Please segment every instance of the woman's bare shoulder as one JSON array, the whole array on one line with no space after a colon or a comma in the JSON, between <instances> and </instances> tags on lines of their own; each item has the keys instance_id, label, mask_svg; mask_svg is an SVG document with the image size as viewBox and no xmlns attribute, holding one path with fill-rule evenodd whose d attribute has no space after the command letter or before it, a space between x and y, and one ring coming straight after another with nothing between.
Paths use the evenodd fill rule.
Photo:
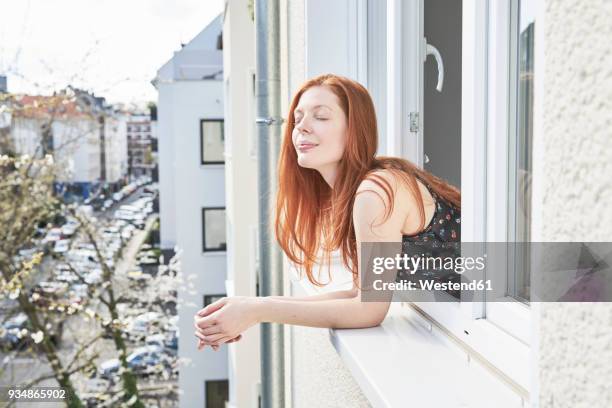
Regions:
<instances>
[{"instance_id":1,"label":"woman's bare shoulder","mask_svg":"<svg viewBox=\"0 0 612 408\"><path fill-rule=\"evenodd\" d=\"M413 213L418 207L419 200L407 183L405 179L395 171L387 169L378 169L369 173L360 184L357 190L357 198L362 192L369 191L375 193L386 206L390 203L384 188L373 180L380 182L384 180L391 186L393 198L393 207L401 214L405 217L410 213ZM434 201L425 185L417 179L416 182L421 194L421 202L426 206L432 206Z\"/></svg>"},{"instance_id":2,"label":"woman's bare shoulder","mask_svg":"<svg viewBox=\"0 0 612 408\"><path fill-rule=\"evenodd\" d=\"M364 179L361 182L357 189L357 193L368 191L373 191L379 193L384 193L384 188L380 184L382 183L383 185L388 184L395 193L397 190L398 184L398 177L395 173L388 169L377 169L368 173Z\"/></svg>"},{"instance_id":3,"label":"woman's bare shoulder","mask_svg":"<svg viewBox=\"0 0 612 408\"><path fill-rule=\"evenodd\" d=\"M357 191L353 206L353 220L356 234L359 239L372 240L376 237L383 238L388 241L393 241L401 237L401 229L405 215L405 209L397 205L397 181L395 176L391 171L385 170L377 170L368 174L360 184ZM385 181L390 185L393 191L386 191L387 187ZM389 202L391 197L394 202ZM377 180L382 186L376 182Z\"/></svg>"}]
</instances>

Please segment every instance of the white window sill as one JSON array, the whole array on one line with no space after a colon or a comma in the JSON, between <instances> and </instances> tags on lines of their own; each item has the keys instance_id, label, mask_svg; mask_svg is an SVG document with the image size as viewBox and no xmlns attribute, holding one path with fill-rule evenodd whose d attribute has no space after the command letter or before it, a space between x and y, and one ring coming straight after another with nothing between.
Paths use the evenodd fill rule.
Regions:
<instances>
[{"instance_id":1,"label":"white window sill","mask_svg":"<svg viewBox=\"0 0 612 408\"><path fill-rule=\"evenodd\" d=\"M528 407L527 396L506 382L491 369L471 355L469 351L460 346L444 332L424 318L409 305L393 302L382 325L373 328L359 329L329 329L330 341L373 407L477 407L491 406L500 407ZM350 288L350 281L319 289L300 279L292 271L291 278L294 294L312 295L317 293Z\"/></svg>"}]
</instances>

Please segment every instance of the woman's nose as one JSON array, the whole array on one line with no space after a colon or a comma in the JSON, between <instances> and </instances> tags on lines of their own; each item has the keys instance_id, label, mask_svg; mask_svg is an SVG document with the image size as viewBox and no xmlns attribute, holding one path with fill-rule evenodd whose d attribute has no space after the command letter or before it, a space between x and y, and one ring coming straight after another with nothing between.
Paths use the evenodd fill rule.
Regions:
<instances>
[{"instance_id":1,"label":"woman's nose","mask_svg":"<svg viewBox=\"0 0 612 408\"><path fill-rule=\"evenodd\" d=\"M303 118L296 124L295 128L302 133L307 133L309 130L309 128L306 123L304 118Z\"/></svg>"}]
</instances>

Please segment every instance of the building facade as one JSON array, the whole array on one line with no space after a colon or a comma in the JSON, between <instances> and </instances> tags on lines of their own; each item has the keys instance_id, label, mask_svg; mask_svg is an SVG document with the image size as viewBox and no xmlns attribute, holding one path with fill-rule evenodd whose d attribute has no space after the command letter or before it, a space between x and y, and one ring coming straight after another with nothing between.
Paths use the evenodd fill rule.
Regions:
<instances>
[{"instance_id":1,"label":"building facade","mask_svg":"<svg viewBox=\"0 0 612 408\"><path fill-rule=\"evenodd\" d=\"M155 131L156 122L149 114L129 114L127 124L128 170L130 177L136 178L144 175L151 177L156 172L157 162L157 139Z\"/></svg>"},{"instance_id":2,"label":"building facade","mask_svg":"<svg viewBox=\"0 0 612 408\"><path fill-rule=\"evenodd\" d=\"M228 388L228 372L227 353L225 349L216 352L209 348L198 352L193 335L193 318L196 312L225 293L227 240L226 235L224 131L224 107L222 49L218 48L222 25L222 16L218 16L159 69L153 83L159 92L157 108L159 148L160 231L162 250L168 251L177 248L180 252L182 280L178 290L178 309L180 335L178 353L182 363L179 373L179 387L182 393L178 400L181 407L209 406L227 400Z\"/></svg>"},{"instance_id":3,"label":"building facade","mask_svg":"<svg viewBox=\"0 0 612 408\"><path fill-rule=\"evenodd\" d=\"M78 197L85 199L103 188L115 189L124 182L127 174L127 144L125 130L120 117L112 106L107 105L104 99L80 90L70 88L52 96L14 95L4 101L6 108L3 121L7 130L3 148L7 153L36 155L53 154L55 160L61 170L57 176L58 187L71 197Z\"/></svg>"},{"instance_id":4,"label":"building facade","mask_svg":"<svg viewBox=\"0 0 612 408\"><path fill-rule=\"evenodd\" d=\"M609 208L612 203L611 154L606 128L611 119L610 48L609 36L612 8L603 0L567 4L561 1L476 0L453 3L435 0L404 2L295 0L280 3L280 42L282 113L286 117L292 95L307 78L329 72L351 77L367 87L375 102L379 134L379 154L404 157L462 189L462 240L467 242L562 241L605 241L610 232ZM452 303L393 303L384 322L379 327L354 330L331 330L289 326L285 328L285 407L335 406L368 407L441 406L582 406L605 407L611 405L612 395L606 382L612 356L609 348L611 308L607 303L594 304L542 303L530 299L529 278L522 270L508 271L507 282L519 282L501 293L504 302L482 301L459 305ZM241 158L239 165L233 162L226 180L228 207L241 205L237 176L249 180L251 165L244 149L251 134L244 118L251 120L250 56L243 51L251 47L248 0L226 2L224 41L227 109L226 128L233 139L227 152ZM228 276L235 295L252 293L252 263L242 229L250 224L250 211L239 224L228 211L229 252L240 250L241 257L228 255ZM255 371L244 369L235 357L254 346L248 331L243 341L228 346L230 370L230 406L257 406L252 392L262 380ZM324 289L314 288L286 264L286 294L303 295L350 287L350 277L336 256L332 270L333 282Z\"/></svg>"},{"instance_id":5,"label":"building facade","mask_svg":"<svg viewBox=\"0 0 612 408\"><path fill-rule=\"evenodd\" d=\"M225 145L226 157L226 208L228 233L227 288L227 295L248 296L257 296L258 256L258 200L254 199L258 194L257 146L255 122L255 37L253 15L244 1L228 0L226 4L223 26L223 39L224 87L226 119L225 124L226 141ZM230 389L228 407L255 408L259 407L260 365L260 327L256 326L246 331L239 343L221 346L222 350L227 348Z\"/></svg>"}]
</instances>

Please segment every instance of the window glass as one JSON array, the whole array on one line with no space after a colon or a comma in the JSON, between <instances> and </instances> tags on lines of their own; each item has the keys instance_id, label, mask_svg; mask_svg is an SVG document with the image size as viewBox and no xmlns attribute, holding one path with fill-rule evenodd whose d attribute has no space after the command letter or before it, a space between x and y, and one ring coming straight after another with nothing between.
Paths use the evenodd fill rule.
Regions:
<instances>
[{"instance_id":1,"label":"window glass","mask_svg":"<svg viewBox=\"0 0 612 408\"><path fill-rule=\"evenodd\" d=\"M511 76L510 91L511 99L509 117L510 121L509 146L509 215L509 242L531 242L532 196L532 168L534 61L534 45L535 13L533 2L518 0L514 0L512 4L511 45ZM513 247L512 261L508 279L508 294L524 302L529 302L530 253L528 244Z\"/></svg>"},{"instance_id":2,"label":"window glass","mask_svg":"<svg viewBox=\"0 0 612 408\"><path fill-rule=\"evenodd\" d=\"M224 163L224 120L201 120L201 127L200 131L201 143L201 164L219 164Z\"/></svg>"},{"instance_id":3,"label":"window glass","mask_svg":"<svg viewBox=\"0 0 612 408\"><path fill-rule=\"evenodd\" d=\"M203 300L203 307L205 307L217 301L226 296L225 294L217 294L213 295L204 295Z\"/></svg>"},{"instance_id":4,"label":"window glass","mask_svg":"<svg viewBox=\"0 0 612 408\"><path fill-rule=\"evenodd\" d=\"M212 380L205 382L205 389L206 397L205 408L225 408L225 405L229 398L229 387L228 380Z\"/></svg>"},{"instance_id":5,"label":"window glass","mask_svg":"<svg viewBox=\"0 0 612 408\"><path fill-rule=\"evenodd\" d=\"M203 208L202 212L203 232L203 251L226 251L226 241L225 208Z\"/></svg>"}]
</instances>

